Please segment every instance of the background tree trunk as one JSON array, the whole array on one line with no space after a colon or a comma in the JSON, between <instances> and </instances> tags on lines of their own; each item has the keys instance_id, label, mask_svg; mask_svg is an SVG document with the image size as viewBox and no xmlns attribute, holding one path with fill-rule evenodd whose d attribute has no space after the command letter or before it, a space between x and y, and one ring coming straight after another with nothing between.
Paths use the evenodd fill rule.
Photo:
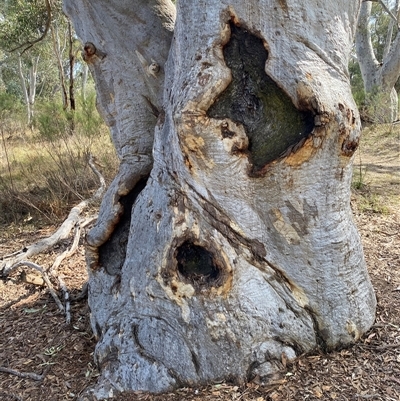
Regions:
<instances>
[{"instance_id":1,"label":"background tree trunk","mask_svg":"<svg viewBox=\"0 0 400 401\"><path fill-rule=\"evenodd\" d=\"M60 89L62 97L63 109L68 109L68 99L66 82L62 56L65 46L65 39L63 47L62 45L61 47L58 22L54 21L51 28L51 34L54 53L57 67L59 76L60 85Z\"/></svg>"},{"instance_id":2,"label":"background tree trunk","mask_svg":"<svg viewBox=\"0 0 400 401\"><path fill-rule=\"evenodd\" d=\"M36 96L37 76L37 71L39 60L39 56L31 58L31 64L29 68L29 75L26 81L22 63L22 59L20 55L18 55L18 69L21 85L22 90L27 111L27 122L30 127L33 121L35 100Z\"/></svg>"},{"instance_id":3,"label":"background tree trunk","mask_svg":"<svg viewBox=\"0 0 400 401\"><path fill-rule=\"evenodd\" d=\"M171 5L166 1L139 2L99 0L92 2L65 0L66 9L74 21L78 35L87 43L86 53L96 80L100 109L111 127L115 145L122 159L120 172L103 201L97 227L88 235L90 276L89 295L93 329L99 340L94 354L102 373L94 393L101 399L116 390L132 389L159 392L183 385L196 385L218 380L246 381L256 375L267 377L282 367L282 358L291 360L301 353L317 348L325 350L355 342L374 322L375 298L365 267L360 239L352 220L350 204L351 163L360 132L359 117L350 90L347 66L359 3L345 0L324 3L323 9L318 1L189 1L178 2L174 38L170 47Z\"/></svg>"},{"instance_id":4,"label":"background tree trunk","mask_svg":"<svg viewBox=\"0 0 400 401\"><path fill-rule=\"evenodd\" d=\"M368 111L368 118L375 122L392 122L398 120L398 97L395 86L400 74L400 35L398 31L394 40L388 35L383 58L381 62L377 60L373 48L369 26L372 5L372 1L362 1L357 27L357 31L355 39L357 57L360 67L367 99L366 100ZM395 8L398 9L398 1ZM388 31L391 32L390 26Z\"/></svg>"}]
</instances>

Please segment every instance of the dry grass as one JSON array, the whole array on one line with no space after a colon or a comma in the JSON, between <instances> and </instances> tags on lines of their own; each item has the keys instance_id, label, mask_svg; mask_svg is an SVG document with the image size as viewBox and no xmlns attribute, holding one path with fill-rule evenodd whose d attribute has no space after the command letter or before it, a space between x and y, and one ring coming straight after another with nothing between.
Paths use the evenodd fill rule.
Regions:
<instances>
[{"instance_id":1,"label":"dry grass","mask_svg":"<svg viewBox=\"0 0 400 401\"><path fill-rule=\"evenodd\" d=\"M364 129L359 148L356 153L354 169L353 186L356 195L359 196L358 202L363 209L379 213L388 213L392 209L398 208L400 189L400 124L383 124L381 125L373 125Z\"/></svg>"},{"instance_id":2,"label":"dry grass","mask_svg":"<svg viewBox=\"0 0 400 401\"><path fill-rule=\"evenodd\" d=\"M93 154L96 158L100 169L109 181L115 173L118 162L110 138L108 131L104 124L99 124L94 132L88 134L80 124L76 124L75 132L71 135L67 130L57 132L57 135L47 135L38 130L32 131L8 124L6 119L1 121L0 171L0 224L5 224L26 222L32 219L47 220L47 223L64 218L71 205L82 199L90 197L91 192L98 187L97 179L88 166L88 155ZM60 128L56 126L53 130Z\"/></svg>"}]
</instances>

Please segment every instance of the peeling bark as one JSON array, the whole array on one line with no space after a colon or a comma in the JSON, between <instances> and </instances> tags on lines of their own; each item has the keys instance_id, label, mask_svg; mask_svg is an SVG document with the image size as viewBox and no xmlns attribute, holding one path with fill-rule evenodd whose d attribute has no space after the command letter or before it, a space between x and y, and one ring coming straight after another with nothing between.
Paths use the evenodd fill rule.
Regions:
<instances>
[{"instance_id":1,"label":"peeling bark","mask_svg":"<svg viewBox=\"0 0 400 401\"><path fill-rule=\"evenodd\" d=\"M106 99L112 87L114 95L139 101L134 118L140 119L142 107L152 104L146 115L160 111L155 125L152 155L154 162L146 184L137 197L131 195L132 209L121 220L121 208L117 207L114 221L105 210L119 204L151 167L135 159L134 147L126 147L127 159L103 202L98 228L108 235L91 236L88 241L102 247L100 268L90 264L89 302L93 329L98 338L95 356L102 373L98 385L91 391L99 398L107 398L114 392L128 389L161 392L180 386L206 384L211 381L232 380L240 384L257 375L267 378L282 367L282 355L289 361L302 353L319 348L324 351L355 342L373 324L376 302L366 269L359 236L353 223L349 201L353 154L357 147L360 130L359 116L350 91L347 66L359 3L342 1L321 5L313 1L225 1L218 2L206 1L200 9L193 1L178 2L176 25L167 63L162 67L165 72L163 101L124 83L120 88L94 71L100 99ZM138 50L146 63L135 53L138 48L132 44L128 58L112 50L113 46L86 35L84 39L106 54L103 60L95 60L94 69L106 62L119 74L139 60L142 76L135 75L142 83L151 80L154 71L143 51ZM114 139L118 150L118 138L138 140L132 126L124 123L123 103L118 106L103 101L102 106L114 109L108 116L109 124L122 130ZM94 9L98 15L122 17L118 2L105 2L98 0ZM124 13L124 26L143 23L132 3ZM118 29L113 38L127 38ZM90 25L94 32L101 32L100 25ZM121 226L113 229L119 217ZM109 245L101 241L111 237ZM118 267L112 265L115 254Z\"/></svg>"}]
</instances>

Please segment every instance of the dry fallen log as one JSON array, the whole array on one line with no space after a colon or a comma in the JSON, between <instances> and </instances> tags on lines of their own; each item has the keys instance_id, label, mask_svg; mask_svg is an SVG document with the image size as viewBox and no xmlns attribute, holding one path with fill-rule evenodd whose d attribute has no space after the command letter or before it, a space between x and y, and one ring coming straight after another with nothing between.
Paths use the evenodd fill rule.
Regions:
<instances>
[{"instance_id":1,"label":"dry fallen log","mask_svg":"<svg viewBox=\"0 0 400 401\"><path fill-rule=\"evenodd\" d=\"M104 178L94 164L92 155L90 157L88 163L92 170L97 176L100 182L100 186L92 197L82 201L71 209L70 213L55 233L50 236L39 241L29 246L18 251L2 257L3 262L0 266L0 274L5 277L13 270L13 266L22 261L28 259L33 256L44 252L53 247L62 240L68 238L73 228L80 225L81 215L86 208L95 202L100 201L105 191L106 185Z\"/></svg>"},{"instance_id":2,"label":"dry fallen log","mask_svg":"<svg viewBox=\"0 0 400 401\"><path fill-rule=\"evenodd\" d=\"M51 282L47 273L43 268L43 267L35 263L29 261L23 260L13 265L7 272L11 273L11 271L15 270L20 267L25 266L32 268L38 271L42 276L47 287L48 287L49 291L56 303L58 307L61 312L64 312L64 307L59 299L57 294Z\"/></svg>"},{"instance_id":3,"label":"dry fallen log","mask_svg":"<svg viewBox=\"0 0 400 401\"><path fill-rule=\"evenodd\" d=\"M92 216L91 217L82 219L81 214L87 207L101 199L104 193L106 186L104 178L95 165L91 155L88 162L90 167L99 179L100 185L94 195L90 198L82 201L77 205L72 208L68 216L55 233L50 236L39 241L26 248L2 257L3 262L0 266L0 276L4 278L8 276L11 272L21 267L27 267L36 270L42 276L44 284L48 287L49 291L61 312L65 313L67 325L71 322L70 303L70 297L68 289L62 277L57 274L57 270L63 261L74 254L78 247L81 236L82 229L93 222L97 218ZM38 254L49 250L62 240L68 238L75 227L75 232L73 242L70 248L58 255L53 264L48 270L37 264L28 260L28 258ZM50 279L53 278L57 280L59 288L63 293L65 307L61 301ZM86 294L88 287L84 287L81 294ZM81 299L81 295L77 299Z\"/></svg>"}]
</instances>

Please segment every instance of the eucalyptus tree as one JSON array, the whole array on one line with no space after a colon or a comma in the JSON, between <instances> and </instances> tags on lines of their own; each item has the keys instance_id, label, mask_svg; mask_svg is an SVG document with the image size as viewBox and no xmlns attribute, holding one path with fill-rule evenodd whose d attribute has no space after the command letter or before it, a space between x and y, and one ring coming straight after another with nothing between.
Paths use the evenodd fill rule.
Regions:
<instances>
[{"instance_id":1,"label":"eucalyptus tree","mask_svg":"<svg viewBox=\"0 0 400 401\"><path fill-rule=\"evenodd\" d=\"M273 0L177 1L176 7L168 0L64 0L65 9L72 19L77 33L84 43L85 58L96 81L99 109L110 127L116 149L121 161L119 171L104 197L96 226L87 234L87 259L89 271L89 301L92 327L98 340L94 356L102 374L92 393L98 398L108 398L114 391L139 390L159 392L185 385L198 385L221 379L243 382L255 376L268 377L282 367L282 361L316 349L325 351L357 341L374 321L376 300L366 269L360 239L352 219L350 192L353 155L358 145L360 130L358 111L351 94L347 67L361 1Z\"/></svg>"},{"instance_id":2,"label":"eucalyptus tree","mask_svg":"<svg viewBox=\"0 0 400 401\"><path fill-rule=\"evenodd\" d=\"M49 5L47 1L42 6L35 1L24 1L12 0L2 4L2 11L3 17L0 26L0 41L2 44L2 48L8 52L16 52L17 68L20 81L23 98L27 109L27 119L29 124L31 124L34 112L34 105L36 97L38 67L40 55L37 51L23 55L27 50L32 48L37 43L45 36L50 27L51 17Z\"/></svg>"},{"instance_id":3,"label":"eucalyptus tree","mask_svg":"<svg viewBox=\"0 0 400 401\"><path fill-rule=\"evenodd\" d=\"M21 92L27 108L28 124L32 122L38 82L42 83L42 89L45 82L49 81L48 89L53 82L52 92L56 86L60 89L64 108L75 109L74 92L74 82L75 62L79 48L69 23L62 11L62 4L61 0L52 1L48 0L39 1L33 0L24 1L16 0L10 0L2 5L1 10L3 17L0 24L0 38L1 46L7 56L7 69L17 71L20 83ZM54 82L54 71L58 71L58 82Z\"/></svg>"},{"instance_id":4,"label":"eucalyptus tree","mask_svg":"<svg viewBox=\"0 0 400 401\"><path fill-rule=\"evenodd\" d=\"M398 96L395 85L400 75L400 41L399 18L400 4L398 0L393 3L391 10L384 0L374 1L362 1L357 27L357 31L355 40L357 57L360 67L366 95L367 118L375 122L392 122L398 119Z\"/></svg>"}]
</instances>

